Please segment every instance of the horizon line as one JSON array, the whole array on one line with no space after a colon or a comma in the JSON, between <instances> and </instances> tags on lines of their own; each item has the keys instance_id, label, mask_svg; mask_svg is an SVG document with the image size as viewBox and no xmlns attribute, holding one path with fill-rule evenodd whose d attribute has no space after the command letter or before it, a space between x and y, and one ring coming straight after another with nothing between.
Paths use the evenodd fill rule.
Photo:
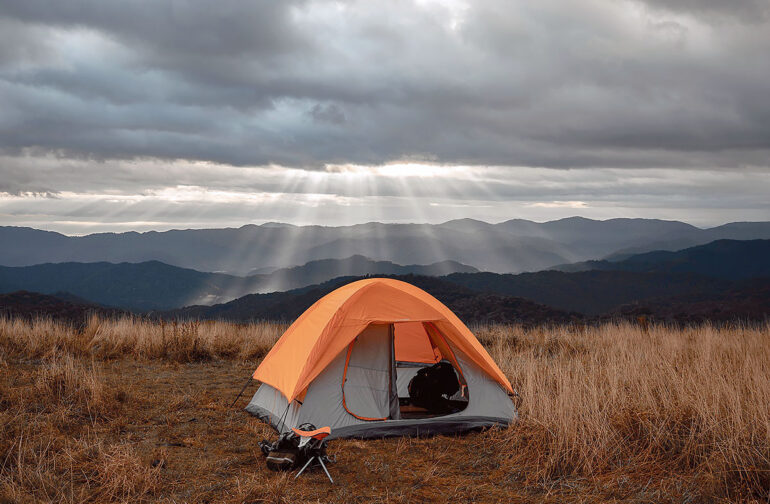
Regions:
<instances>
[{"instance_id":1,"label":"horizon line","mask_svg":"<svg viewBox=\"0 0 770 504\"><path fill-rule=\"evenodd\" d=\"M138 234L161 233L176 231L191 231L224 230L229 229L236 230L248 227L276 227L280 226L296 228L304 228L317 227L333 229L338 228L345 228L377 224L386 225L441 226L455 222L470 221L495 226L509 222L516 221L528 222L539 225L575 219L596 222L605 222L621 220L652 221L684 224L702 230L711 229L731 224L770 222L770 220L747 220L729 221L711 226L699 226L683 220L636 217L613 217L605 219L598 219L576 215L566 217L541 221L519 218L513 218L492 222L474 218L458 218L440 222L392 221L369 221L351 224L328 225L322 224L297 224L272 220L260 223L248 222L238 226L227 225L218 227L170 227L166 229L152 229L141 231L134 229L77 233L67 233L60 231L29 226L9 225L0 224L0 228L9 228L28 229L59 234L70 237L80 237L104 234L123 234L134 233Z\"/></svg>"}]
</instances>

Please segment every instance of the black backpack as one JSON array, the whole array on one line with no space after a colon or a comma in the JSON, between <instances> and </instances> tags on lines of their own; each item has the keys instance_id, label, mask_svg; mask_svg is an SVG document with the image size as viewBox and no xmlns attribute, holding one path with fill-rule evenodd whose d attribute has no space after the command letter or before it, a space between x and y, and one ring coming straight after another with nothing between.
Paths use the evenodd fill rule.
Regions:
<instances>
[{"instance_id":1,"label":"black backpack","mask_svg":"<svg viewBox=\"0 0 770 504\"><path fill-rule=\"evenodd\" d=\"M448 362L443 361L428 367L421 368L409 382L408 388L411 404L424 408L433 413L444 413L452 410L449 398L455 394L461 388L454 367Z\"/></svg>"},{"instance_id":2,"label":"black backpack","mask_svg":"<svg viewBox=\"0 0 770 504\"><path fill-rule=\"evenodd\" d=\"M280 434L277 440L272 443L266 440L259 443L260 448L262 452L266 457L266 463L268 468L274 471L287 470L295 469L302 461L302 455L299 446L300 437L291 430L289 430Z\"/></svg>"}]
</instances>

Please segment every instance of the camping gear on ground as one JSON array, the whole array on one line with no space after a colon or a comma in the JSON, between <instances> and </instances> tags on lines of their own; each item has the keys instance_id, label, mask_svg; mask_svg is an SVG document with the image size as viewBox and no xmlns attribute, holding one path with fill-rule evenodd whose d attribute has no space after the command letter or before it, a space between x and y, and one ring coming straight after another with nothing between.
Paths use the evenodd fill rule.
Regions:
<instances>
[{"instance_id":1,"label":"camping gear on ground","mask_svg":"<svg viewBox=\"0 0 770 504\"><path fill-rule=\"evenodd\" d=\"M450 398L460 390L460 383L452 365L448 361L443 361L430 366L421 368L409 382L408 386L409 400L410 404L423 408L432 413L449 413L453 410Z\"/></svg>"},{"instance_id":2,"label":"camping gear on ground","mask_svg":"<svg viewBox=\"0 0 770 504\"><path fill-rule=\"evenodd\" d=\"M264 440L259 443L260 449L265 456L268 468L274 471L291 470L305 464L299 474L315 459L324 467L324 471L328 473L324 464L331 461L326 452L326 443L325 439L331 432L330 427L315 428L314 424L306 423L288 431L281 433L276 441L272 442Z\"/></svg>"},{"instance_id":3,"label":"camping gear on ground","mask_svg":"<svg viewBox=\"0 0 770 504\"><path fill-rule=\"evenodd\" d=\"M259 443L260 448L266 459L266 464L269 469L274 471L291 470L297 467L300 463L304 462L301 451L299 447L300 439L298 435L291 430L281 434L276 441L272 442L265 440Z\"/></svg>"},{"instance_id":4,"label":"camping gear on ground","mask_svg":"<svg viewBox=\"0 0 770 504\"><path fill-rule=\"evenodd\" d=\"M266 464L269 469L273 471L278 471L291 470L298 466L298 453L295 451L290 451L270 451L266 458Z\"/></svg>"},{"instance_id":5,"label":"camping gear on ground","mask_svg":"<svg viewBox=\"0 0 770 504\"><path fill-rule=\"evenodd\" d=\"M326 453L326 443L325 438L331 434L331 428L327 426L318 429L306 430L295 428L291 429L300 439L299 447L305 457L307 457L307 461L300 471L296 474L295 479L299 477L314 461L318 462L321 466L332 484L334 483L332 478L329 473L324 462L329 462L330 460ZM309 428L314 426L308 424Z\"/></svg>"},{"instance_id":6,"label":"camping gear on ground","mask_svg":"<svg viewBox=\"0 0 770 504\"><path fill-rule=\"evenodd\" d=\"M498 425L507 425L516 419L516 409L507 394L513 392L508 380L469 329L445 306L426 292L405 282L386 278L370 278L345 285L326 295L305 311L287 330L269 352L252 376L262 383L245 409L283 432L305 423L331 426L329 439L347 437L369 438L396 435L417 435L458 432ZM420 369L444 361L452 367L461 388L451 399L452 406L446 414L437 414L424 407L409 404L408 384Z\"/></svg>"}]
</instances>

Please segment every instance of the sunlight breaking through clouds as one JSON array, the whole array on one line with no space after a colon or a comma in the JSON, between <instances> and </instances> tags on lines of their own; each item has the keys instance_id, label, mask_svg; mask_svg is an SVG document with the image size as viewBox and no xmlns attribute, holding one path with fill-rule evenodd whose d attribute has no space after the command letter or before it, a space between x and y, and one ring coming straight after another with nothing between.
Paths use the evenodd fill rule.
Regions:
<instances>
[{"instance_id":1,"label":"sunlight breaking through clouds","mask_svg":"<svg viewBox=\"0 0 770 504\"><path fill-rule=\"evenodd\" d=\"M276 166L238 167L201 162L145 160L102 163L44 157L30 159L46 177L30 179L13 159L1 164L0 217L5 224L30 226L75 233L121 229L158 229L230 226L277 221L299 224L353 224L371 221L404 222L437 222L466 217L496 222L516 217L545 221L577 214L595 218L628 217L649 217L685 220L696 224L711 225L733 220L768 219L766 188L770 186L770 172L750 169L739 171L701 170L687 172L677 169L601 169L561 170L525 167L447 166L438 164L405 162L378 166L354 165L331 165L322 171L294 169Z\"/></svg>"},{"instance_id":2,"label":"sunlight breaking through clouds","mask_svg":"<svg viewBox=\"0 0 770 504\"><path fill-rule=\"evenodd\" d=\"M517 217L544 221L576 214L592 217L657 217L701 224L770 219L770 99L770 8L763 1L705 2L658 0L507 2L503 0L409 0L389 4L387 10L373 2L221 0L213 17L209 1L191 0L166 7L130 1L101 1L98 8L76 2L4 1L0 25L0 224L36 226L76 233L92 230L235 226L270 221L332 225L369 221L438 222L464 216L496 222Z\"/></svg>"},{"instance_id":3,"label":"sunlight breaking through clouds","mask_svg":"<svg viewBox=\"0 0 770 504\"><path fill-rule=\"evenodd\" d=\"M332 164L324 166L327 173L337 173L352 176L377 176L399 178L409 178L413 177L424 178L436 177L447 178L467 178L471 177L473 173L479 170L479 167L448 165L431 164L411 162L404 163L390 163L382 165L355 165L351 164L343 165L336 165Z\"/></svg>"},{"instance_id":4,"label":"sunlight breaking through clouds","mask_svg":"<svg viewBox=\"0 0 770 504\"><path fill-rule=\"evenodd\" d=\"M536 202L529 205L533 207L546 208L564 208L581 209L589 207L586 202L580 201L553 201L549 202Z\"/></svg>"}]
</instances>

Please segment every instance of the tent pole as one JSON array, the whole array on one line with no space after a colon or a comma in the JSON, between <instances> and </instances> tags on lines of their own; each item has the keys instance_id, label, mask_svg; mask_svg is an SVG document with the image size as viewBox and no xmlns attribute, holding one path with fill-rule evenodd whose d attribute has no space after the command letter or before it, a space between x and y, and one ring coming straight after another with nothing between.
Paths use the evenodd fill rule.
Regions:
<instances>
[{"instance_id":1,"label":"tent pole","mask_svg":"<svg viewBox=\"0 0 770 504\"><path fill-rule=\"evenodd\" d=\"M292 401L287 401L287 406L283 414L279 420L279 426L285 426L284 421L287 415L290 406ZM283 428L281 428L279 432L279 434L283 432Z\"/></svg>"},{"instance_id":2,"label":"tent pole","mask_svg":"<svg viewBox=\"0 0 770 504\"><path fill-rule=\"evenodd\" d=\"M251 375L250 375L237 396L233 402L230 406L230 407L234 406L237 401L243 393L251 381L253 379Z\"/></svg>"}]
</instances>

